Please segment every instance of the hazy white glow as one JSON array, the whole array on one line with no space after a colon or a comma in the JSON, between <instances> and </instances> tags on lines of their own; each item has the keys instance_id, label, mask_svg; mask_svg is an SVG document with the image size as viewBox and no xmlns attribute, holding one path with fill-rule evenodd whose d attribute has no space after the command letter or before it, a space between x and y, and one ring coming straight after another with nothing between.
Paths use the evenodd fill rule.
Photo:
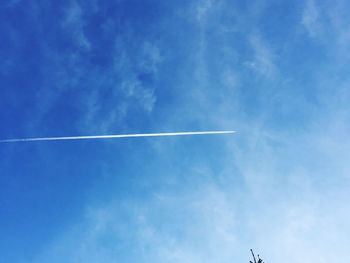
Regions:
<instances>
[{"instance_id":1,"label":"hazy white glow","mask_svg":"<svg viewBox=\"0 0 350 263\"><path fill-rule=\"evenodd\" d=\"M85 136L79 136L57 137L53 137L31 138L22 138L12 139L0 140L1 143L18 142L42 141L48 141L69 140L73 140L96 139L105 139L120 138L143 137L152 137L175 136L198 135L203 135L226 134L231 134L236 132L234 131L198 131L194 132L179 132L161 133L157 133L135 134L129 134L111 135L107 135Z\"/></svg>"}]
</instances>

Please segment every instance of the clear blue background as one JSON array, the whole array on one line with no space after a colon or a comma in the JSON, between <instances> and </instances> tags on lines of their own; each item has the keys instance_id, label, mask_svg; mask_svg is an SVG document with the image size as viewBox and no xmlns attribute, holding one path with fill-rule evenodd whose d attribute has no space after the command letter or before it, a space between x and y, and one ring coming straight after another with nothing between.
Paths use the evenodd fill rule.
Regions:
<instances>
[{"instance_id":1,"label":"clear blue background","mask_svg":"<svg viewBox=\"0 0 350 263\"><path fill-rule=\"evenodd\" d=\"M134 0L102 1L98 0L34 1L12 0L0 3L0 139L39 137L209 130L237 130L236 135L23 143L0 143L0 262L69 262L160 262L164 263L249 262L249 248L255 248L267 262L333 262L344 256L350 236L349 190L350 72L350 5L344 0L269 1L199 0Z\"/></svg>"}]
</instances>

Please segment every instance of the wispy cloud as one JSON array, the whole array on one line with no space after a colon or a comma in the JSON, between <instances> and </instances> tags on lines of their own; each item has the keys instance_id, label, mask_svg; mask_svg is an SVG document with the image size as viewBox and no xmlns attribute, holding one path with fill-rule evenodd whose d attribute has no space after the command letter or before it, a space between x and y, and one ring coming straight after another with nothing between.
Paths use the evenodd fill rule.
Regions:
<instances>
[{"instance_id":1,"label":"wispy cloud","mask_svg":"<svg viewBox=\"0 0 350 263\"><path fill-rule=\"evenodd\" d=\"M87 100L83 103L86 110L86 114L82 119L82 123L86 128L103 133L109 132L120 126L121 122L127 120L129 112L142 112L145 114L151 114L157 100L156 92L154 83L157 81L158 70L162 62L162 56L160 50L156 45L146 41L138 46L138 50L132 55L128 49L128 33L125 35L117 36L114 50L112 52L112 58L113 62L110 67L104 70L104 76L95 76L93 82L99 88L92 88L87 95ZM109 93L108 104L100 104L101 99L107 93Z\"/></svg>"},{"instance_id":2,"label":"wispy cloud","mask_svg":"<svg viewBox=\"0 0 350 263\"><path fill-rule=\"evenodd\" d=\"M320 21L320 11L314 0L308 0L306 3L303 14L302 19L302 23L305 28L310 36L313 37L319 37L322 33L322 24L321 26L322 21Z\"/></svg>"},{"instance_id":3,"label":"wispy cloud","mask_svg":"<svg viewBox=\"0 0 350 263\"><path fill-rule=\"evenodd\" d=\"M266 42L257 34L252 34L249 41L253 50L253 55L252 60L248 61L245 62L245 65L263 76L269 78L271 78L275 76L277 72L277 68L274 61L274 55L270 48L268 46Z\"/></svg>"},{"instance_id":4,"label":"wispy cloud","mask_svg":"<svg viewBox=\"0 0 350 263\"><path fill-rule=\"evenodd\" d=\"M87 26L86 20L87 15L97 15L102 11L94 1L90 1L83 5L76 1L71 1L64 11L59 26L53 27L58 35L62 35L69 38L67 49L63 51L55 46L57 44L43 42L43 62L47 73L43 79L42 85L37 88L36 93L37 101L35 105L35 112L28 125L30 131L38 126L42 126L47 117L56 109L65 94L80 92L80 96L72 96L73 101L67 102L67 107L71 107L72 115L77 116L74 120L70 120L70 132L79 133L87 130L92 133L110 133L115 131L122 132L129 117L130 112L151 115L157 101L155 84L158 80L158 70L163 61L162 51L154 38L146 37L138 42L133 42L136 37L135 28L121 25L117 18L111 18L101 22L101 38L107 36L108 40L100 39L88 39L86 34ZM110 43L105 49L99 50L93 43L105 44ZM102 64L94 62L102 57ZM86 10L87 6L93 6L92 10ZM104 52L108 53L108 57L104 58ZM105 100L101 104L101 99Z\"/></svg>"},{"instance_id":5,"label":"wispy cloud","mask_svg":"<svg viewBox=\"0 0 350 263\"><path fill-rule=\"evenodd\" d=\"M71 1L69 6L66 10L65 15L62 22L63 28L67 30L68 34L70 34L73 40L77 46L85 51L89 51L90 47L91 49L91 44L86 35L84 32L84 28L85 24L83 17L83 10L77 1Z\"/></svg>"},{"instance_id":6,"label":"wispy cloud","mask_svg":"<svg viewBox=\"0 0 350 263\"><path fill-rule=\"evenodd\" d=\"M232 257L237 251L236 247L237 243L235 223L236 214L225 194L215 187L203 183L198 191L188 190L180 196L176 193L157 193L149 199L139 203L131 201L117 202L101 207L88 209L84 221L62 236L62 240L58 240L49 248L47 253L33 262L42 262L49 258L63 258L69 262L77 262L77 260L84 260L90 262L110 260L114 261L123 260L123 254L127 252L119 249L123 245L133 244L133 252L128 250L127 254L133 253L132 260L139 262L176 262L180 261L189 263L198 262L210 262L214 261L227 262L232 261Z\"/></svg>"},{"instance_id":7,"label":"wispy cloud","mask_svg":"<svg viewBox=\"0 0 350 263\"><path fill-rule=\"evenodd\" d=\"M213 7L215 5L219 2L215 0L200 0L196 6L195 13L196 11L196 19L197 19L199 23L203 23L206 18L207 17L209 12Z\"/></svg>"},{"instance_id":8,"label":"wispy cloud","mask_svg":"<svg viewBox=\"0 0 350 263\"><path fill-rule=\"evenodd\" d=\"M305 5L303 15L301 21L302 24L308 33L310 37L322 44L332 47L333 46L338 49L340 53L344 54L344 50L349 46L350 32L349 34L348 26L350 23L347 13L343 10L347 10L347 4L343 1L339 0L331 3L329 2L317 2L313 0L308 0Z\"/></svg>"}]
</instances>

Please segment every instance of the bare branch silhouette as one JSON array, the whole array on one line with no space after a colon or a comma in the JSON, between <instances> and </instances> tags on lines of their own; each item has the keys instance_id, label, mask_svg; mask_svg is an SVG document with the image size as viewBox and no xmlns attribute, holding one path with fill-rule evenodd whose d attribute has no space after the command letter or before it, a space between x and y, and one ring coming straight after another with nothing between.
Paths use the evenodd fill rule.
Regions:
<instances>
[{"instance_id":1,"label":"bare branch silhouette","mask_svg":"<svg viewBox=\"0 0 350 263\"><path fill-rule=\"evenodd\" d=\"M254 253L252 249L250 249L252 256L253 256L254 263L265 263L264 262L260 257L258 253L257 257L258 255L258 260L257 262L254 254ZM253 263L252 261L248 261L251 263Z\"/></svg>"}]
</instances>

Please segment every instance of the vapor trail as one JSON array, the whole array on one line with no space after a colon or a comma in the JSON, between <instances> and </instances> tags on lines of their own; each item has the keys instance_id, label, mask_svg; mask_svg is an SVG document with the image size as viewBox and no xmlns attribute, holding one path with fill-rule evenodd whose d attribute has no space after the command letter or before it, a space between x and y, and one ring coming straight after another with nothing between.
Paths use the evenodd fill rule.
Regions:
<instances>
[{"instance_id":1,"label":"vapor trail","mask_svg":"<svg viewBox=\"0 0 350 263\"><path fill-rule=\"evenodd\" d=\"M99 139L104 139L121 138L144 137L155 137L174 136L178 136L199 135L203 135L226 134L231 134L236 132L234 131L196 131L194 132L179 132L161 133L157 133L135 134L130 134L108 135L86 136L79 136L57 137L53 137L31 138L24 138L10 139L0 140L0 143L23 142L42 141L48 141L71 140L76 140Z\"/></svg>"}]
</instances>

